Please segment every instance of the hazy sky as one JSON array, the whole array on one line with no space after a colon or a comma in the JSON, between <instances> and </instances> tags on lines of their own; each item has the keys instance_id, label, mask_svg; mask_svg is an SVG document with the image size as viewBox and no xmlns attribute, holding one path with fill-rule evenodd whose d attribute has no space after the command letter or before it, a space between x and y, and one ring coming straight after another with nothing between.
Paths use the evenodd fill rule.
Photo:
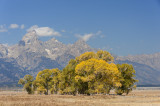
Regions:
<instances>
[{"instance_id":1,"label":"hazy sky","mask_svg":"<svg viewBox=\"0 0 160 106\"><path fill-rule=\"evenodd\" d=\"M49 38L54 37L65 44L73 43L79 39L84 39L91 47L104 49L108 51L117 55L124 55L147 54L160 52L160 0L0 0L0 43L5 44L12 45L18 43L27 31L35 29L42 40L46 40Z\"/></svg>"}]
</instances>

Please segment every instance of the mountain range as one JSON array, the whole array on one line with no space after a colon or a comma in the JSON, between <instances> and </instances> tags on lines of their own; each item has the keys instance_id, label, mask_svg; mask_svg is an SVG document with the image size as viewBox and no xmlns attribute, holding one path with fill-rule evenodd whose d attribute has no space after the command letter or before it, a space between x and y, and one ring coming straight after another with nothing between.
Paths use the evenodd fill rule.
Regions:
<instances>
[{"instance_id":1,"label":"mountain range","mask_svg":"<svg viewBox=\"0 0 160 106\"><path fill-rule=\"evenodd\" d=\"M11 46L0 44L0 86L12 85L16 85L19 79L23 77L27 74L30 74L34 76L40 71L47 68L47 69L58 68L62 70L68 62L69 60L74 58L85 52L90 51L96 51L99 49L92 48L88 45L87 45L85 41L81 40L79 40L73 44L70 44L66 45L60 42L54 38L44 42L39 40L36 31L32 31L27 33L27 34L23 36L22 40L19 41L19 43ZM124 63L128 63L133 65L136 71L136 78L140 81L136 84L143 85L147 84L150 85L160 85L160 53L155 53L157 54L147 55L125 56L121 57L117 56L115 58L115 64L120 63L118 64Z\"/></svg>"},{"instance_id":2,"label":"mountain range","mask_svg":"<svg viewBox=\"0 0 160 106\"><path fill-rule=\"evenodd\" d=\"M40 71L47 68L48 69L56 68L63 69L70 59L72 59L81 54L88 51L94 51L97 49L94 49L87 45L85 41L81 40L79 40L73 44L70 44L66 45L53 38L49 40L44 42L39 40L36 31L32 31L27 33L27 34L23 36L22 40L20 40L18 44L10 46L5 46L7 45L0 44L0 86L2 86L8 84L13 84L11 85L17 84L17 83L19 79L20 78L24 77L25 74L31 74L34 76Z\"/></svg>"}]
</instances>

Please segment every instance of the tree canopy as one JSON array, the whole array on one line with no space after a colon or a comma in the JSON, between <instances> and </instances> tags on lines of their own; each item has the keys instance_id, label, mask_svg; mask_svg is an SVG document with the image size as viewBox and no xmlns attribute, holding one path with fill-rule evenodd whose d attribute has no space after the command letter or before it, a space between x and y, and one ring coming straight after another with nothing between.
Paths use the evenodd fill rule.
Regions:
<instances>
[{"instance_id":1,"label":"tree canopy","mask_svg":"<svg viewBox=\"0 0 160 106\"><path fill-rule=\"evenodd\" d=\"M80 92L92 94L90 93L107 93L107 91L108 87L112 86L116 86L117 87L121 86L120 79L119 80L120 73L118 69L115 64L111 63L111 64L108 63L103 60L93 59L95 58L84 61L77 65L75 71L76 75L75 78L77 82L82 83L81 85L87 84L85 85L86 89L83 89L85 88L79 86L79 88ZM83 90L85 91L82 91Z\"/></svg>"},{"instance_id":2,"label":"tree canopy","mask_svg":"<svg viewBox=\"0 0 160 106\"><path fill-rule=\"evenodd\" d=\"M27 91L27 92L31 93L34 91L38 91L38 93L43 93L47 95L49 94L49 90L51 94L71 94L76 95L77 93L80 94L88 94L86 95L95 94L109 94L111 89L115 89L115 92L120 95L124 93L128 94L131 90L137 86L133 85L138 81L134 79L135 75L135 71L132 65L126 64L121 64L123 65L117 64L117 65L112 62L114 62L114 58L109 52L100 50L95 53L96 52L87 52L83 54L82 54L74 59L71 59L62 71L56 68L57 69L45 69L39 72L37 75L35 81L32 76L28 75L27 75L22 79L19 80L19 84L22 84Z\"/></svg>"},{"instance_id":3,"label":"tree canopy","mask_svg":"<svg viewBox=\"0 0 160 106\"><path fill-rule=\"evenodd\" d=\"M57 77L60 71L58 70L60 69L46 69L42 71L41 71L37 74L36 79L37 90L40 92L42 92L46 94L47 96L48 94L49 89L51 89L51 87L53 92L57 92L58 87L57 83L58 85L57 78Z\"/></svg>"},{"instance_id":4,"label":"tree canopy","mask_svg":"<svg viewBox=\"0 0 160 106\"><path fill-rule=\"evenodd\" d=\"M27 94L33 94L33 90L34 91L32 87L34 79L33 76L29 75L25 75L24 78L19 80L18 84L24 85L24 89L29 93Z\"/></svg>"},{"instance_id":5,"label":"tree canopy","mask_svg":"<svg viewBox=\"0 0 160 106\"><path fill-rule=\"evenodd\" d=\"M118 64L117 63L117 67L120 72L121 72L121 76L122 80L120 81L122 85L121 87L116 88L116 93L121 95L121 94L125 93L128 94L131 90L132 92L132 89L136 87L134 84L136 82L138 82L138 80L134 79L135 75L135 71L132 65L126 64L120 64L122 65Z\"/></svg>"}]
</instances>

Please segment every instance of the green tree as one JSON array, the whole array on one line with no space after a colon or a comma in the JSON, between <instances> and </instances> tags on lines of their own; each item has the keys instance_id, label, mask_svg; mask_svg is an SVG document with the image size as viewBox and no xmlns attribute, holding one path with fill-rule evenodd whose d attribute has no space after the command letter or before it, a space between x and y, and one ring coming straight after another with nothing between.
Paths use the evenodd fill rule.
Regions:
<instances>
[{"instance_id":1,"label":"green tree","mask_svg":"<svg viewBox=\"0 0 160 106\"><path fill-rule=\"evenodd\" d=\"M126 64L121 64L123 65L117 64L118 69L121 73L121 79L123 80L120 81L122 85L121 87L117 87L115 91L117 94L122 95L124 93L126 93L128 96L129 92L131 92L133 88L136 88L135 82L138 82L138 80L134 79L135 75L135 71L132 65Z\"/></svg>"},{"instance_id":2,"label":"green tree","mask_svg":"<svg viewBox=\"0 0 160 106\"><path fill-rule=\"evenodd\" d=\"M45 93L44 94L48 95L48 92L51 88L53 83L52 82L54 75L54 70L46 69L41 71L37 74L36 79L37 90L41 93Z\"/></svg>"},{"instance_id":3,"label":"green tree","mask_svg":"<svg viewBox=\"0 0 160 106\"><path fill-rule=\"evenodd\" d=\"M29 93L27 94L33 94L34 92L32 91L34 91L33 87L33 83L34 79L33 76L29 75L25 75L24 78L19 80L18 84L24 85L24 89Z\"/></svg>"},{"instance_id":4,"label":"green tree","mask_svg":"<svg viewBox=\"0 0 160 106\"><path fill-rule=\"evenodd\" d=\"M60 75L60 81L59 86L60 90L60 94L71 94L75 95L76 94L76 90L75 75L75 68L77 64L77 62L73 59L71 59L66 67L65 67Z\"/></svg>"}]
</instances>

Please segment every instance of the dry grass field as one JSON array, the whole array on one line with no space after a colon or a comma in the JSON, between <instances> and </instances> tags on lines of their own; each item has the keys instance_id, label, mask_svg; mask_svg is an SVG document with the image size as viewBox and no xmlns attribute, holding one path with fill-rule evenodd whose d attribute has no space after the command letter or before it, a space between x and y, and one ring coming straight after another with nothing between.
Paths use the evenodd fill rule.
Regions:
<instances>
[{"instance_id":1,"label":"dry grass field","mask_svg":"<svg viewBox=\"0 0 160 106\"><path fill-rule=\"evenodd\" d=\"M69 95L31 95L26 94L26 92L5 91L0 91L0 106L160 106L160 90L133 90L128 96L122 95L123 96L114 95L112 91L112 95L99 95L89 96L79 95L75 96Z\"/></svg>"}]
</instances>

